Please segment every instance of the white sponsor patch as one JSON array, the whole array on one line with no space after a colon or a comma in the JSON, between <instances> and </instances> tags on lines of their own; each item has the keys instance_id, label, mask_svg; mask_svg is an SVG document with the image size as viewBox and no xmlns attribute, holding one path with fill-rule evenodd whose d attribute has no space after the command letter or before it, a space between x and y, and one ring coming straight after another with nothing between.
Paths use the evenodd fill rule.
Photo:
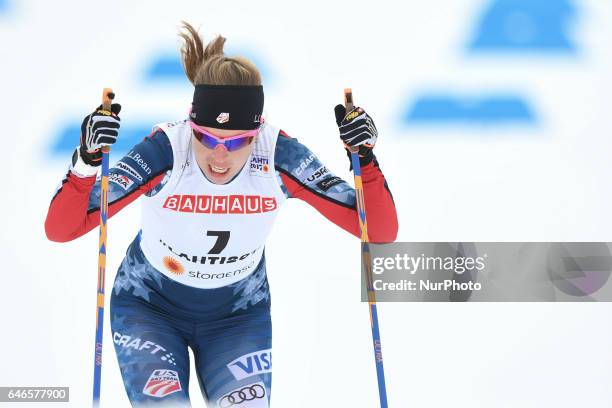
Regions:
<instances>
[{"instance_id":1,"label":"white sponsor patch","mask_svg":"<svg viewBox=\"0 0 612 408\"><path fill-rule=\"evenodd\" d=\"M108 178L109 182L112 182L118 185L124 189L124 190L128 190L134 183L132 180L127 177L127 176L115 173L111 173Z\"/></svg>"},{"instance_id":2,"label":"white sponsor patch","mask_svg":"<svg viewBox=\"0 0 612 408\"><path fill-rule=\"evenodd\" d=\"M118 162L115 167L123 171L124 171L133 177L140 181L144 181L141 175L130 166L129 165L122 162Z\"/></svg>"},{"instance_id":3,"label":"white sponsor patch","mask_svg":"<svg viewBox=\"0 0 612 408\"><path fill-rule=\"evenodd\" d=\"M217 404L219 408L228 408L232 407L247 408L268 408L268 404L264 382L258 382L239 387L227 393L217 400Z\"/></svg>"},{"instance_id":4,"label":"white sponsor patch","mask_svg":"<svg viewBox=\"0 0 612 408\"><path fill-rule=\"evenodd\" d=\"M182 390L177 371L161 369L159 370L154 370L150 376L143 390L143 393L152 397L161 398L171 394Z\"/></svg>"},{"instance_id":5,"label":"white sponsor patch","mask_svg":"<svg viewBox=\"0 0 612 408\"><path fill-rule=\"evenodd\" d=\"M230 118L230 114L228 113L222 112L224 113L220 113L216 119L217 122L220 123L224 123L228 122Z\"/></svg>"},{"instance_id":6,"label":"white sponsor patch","mask_svg":"<svg viewBox=\"0 0 612 408\"><path fill-rule=\"evenodd\" d=\"M248 377L260 374L272 372L272 356L271 349L266 349L244 355L226 365L236 380L241 380Z\"/></svg>"},{"instance_id":7,"label":"white sponsor patch","mask_svg":"<svg viewBox=\"0 0 612 408\"><path fill-rule=\"evenodd\" d=\"M250 169L250 174L258 176L271 176L273 173L270 164L269 153L262 151L253 151L250 161L249 165Z\"/></svg>"}]
</instances>

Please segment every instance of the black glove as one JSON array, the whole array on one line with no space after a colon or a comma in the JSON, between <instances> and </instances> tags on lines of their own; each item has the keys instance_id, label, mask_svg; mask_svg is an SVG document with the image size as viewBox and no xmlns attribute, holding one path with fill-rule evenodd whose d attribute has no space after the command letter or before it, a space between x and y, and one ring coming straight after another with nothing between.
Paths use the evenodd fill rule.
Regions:
<instances>
[{"instance_id":1,"label":"black glove","mask_svg":"<svg viewBox=\"0 0 612 408\"><path fill-rule=\"evenodd\" d=\"M79 152L81 157L86 164L93 166L100 166L102 158L101 147L111 145L116 142L120 125L120 119L118 115L121 110L121 105L115 103L111 105L111 112L105 111L101 105L92 113L84 118L81 127L81 136Z\"/></svg>"},{"instance_id":2,"label":"black glove","mask_svg":"<svg viewBox=\"0 0 612 408\"><path fill-rule=\"evenodd\" d=\"M359 147L358 151L361 167L369 164L375 157L372 150L377 140L377 130L371 117L360 107L356 107L347 115L345 106L340 104L334 108L336 121L340 132L340 137L344 144L347 150L347 154L350 160L350 153L349 148L354 147Z\"/></svg>"}]
</instances>

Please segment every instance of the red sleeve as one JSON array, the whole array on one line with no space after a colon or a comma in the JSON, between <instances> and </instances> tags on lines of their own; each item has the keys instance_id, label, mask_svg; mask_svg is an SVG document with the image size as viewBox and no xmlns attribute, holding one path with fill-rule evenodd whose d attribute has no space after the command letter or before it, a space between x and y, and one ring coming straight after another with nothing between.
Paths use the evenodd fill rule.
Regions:
<instances>
[{"instance_id":1,"label":"red sleeve","mask_svg":"<svg viewBox=\"0 0 612 408\"><path fill-rule=\"evenodd\" d=\"M369 239L373 243L393 242L396 238L398 229L398 222L396 209L390 192L386 184L384 176L378 167L372 162L362 168L362 180ZM280 172L283 183L288 190L291 196L298 198L308 203L328 219L355 236L360 237L359 222L355 204L350 205L333 199L320 192L306 186L286 172Z\"/></svg>"},{"instance_id":2,"label":"red sleeve","mask_svg":"<svg viewBox=\"0 0 612 408\"><path fill-rule=\"evenodd\" d=\"M69 172L60 189L57 193L50 205L45 223L45 231L48 239L57 242L65 242L73 240L85 234L99 225L100 213L99 206L93 210L88 209L90 195L96 182L96 176L80 178ZM130 203L159 184L165 174L161 174L113 202L109 203L108 212L110 218Z\"/></svg>"},{"instance_id":3,"label":"red sleeve","mask_svg":"<svg viewBox=\"0 0 612 408\"><path fill-rule=\"evenodd\" d=\"M118 161L116 165L109 169L108 202L108 215L111 217L143 194L151 190L160 183L168 170L172 169L173 157L170 141L164 132L157 128L141 142L133 147L131 151ZM45 223L45 229L48 239L59 242L65 242L78 238L99 225L101 187L95 176L85 177L79 177L69 171L51 202Z\"/></svg>"}]
</instances>

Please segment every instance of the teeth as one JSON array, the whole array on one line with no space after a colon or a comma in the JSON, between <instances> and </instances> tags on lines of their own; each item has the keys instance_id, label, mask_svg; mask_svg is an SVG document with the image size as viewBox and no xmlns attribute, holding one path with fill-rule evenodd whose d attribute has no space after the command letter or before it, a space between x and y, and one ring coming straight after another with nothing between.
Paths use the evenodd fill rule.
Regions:
<instances>
[{"instance_id":1,"label":"teeth","mask_svg":"<svg viewBox=\"0 0 612 408\"><path fill-rule=\"evenodd\" d=\"M222 174L227 172L229 168L222 168L212 165L210 165L211 168L214 172Z\"/></svg>"}]
</instances>

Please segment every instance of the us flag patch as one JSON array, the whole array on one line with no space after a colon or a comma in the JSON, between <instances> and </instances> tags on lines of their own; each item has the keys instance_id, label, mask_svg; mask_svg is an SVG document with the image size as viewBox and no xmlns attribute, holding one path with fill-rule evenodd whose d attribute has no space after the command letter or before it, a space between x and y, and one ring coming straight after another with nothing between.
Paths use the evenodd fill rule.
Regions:
<instances>
[{"instance_id":1,"label":"us flag patch","mask_svg":"<svg viewBox=\"0 0 612 408\"><path fill-rule=\"evenodd\" d=\"M217 122L222 124L228 122L230 118L230 114L226 112L221 112L216 119Z\"/></svg>"},{"instance_id":2,"label":"us flag patch","mask_svg":"<svg viewBox=\"0 0 612 408\"><path fill-rule=\"evenodd\" d=\"M177 371L161 369L159 370L154 370L148 380L143 390L143 393L152 397L161 398L171 394L182 390L178 374Z\"/></svg>"}]
</instances>

